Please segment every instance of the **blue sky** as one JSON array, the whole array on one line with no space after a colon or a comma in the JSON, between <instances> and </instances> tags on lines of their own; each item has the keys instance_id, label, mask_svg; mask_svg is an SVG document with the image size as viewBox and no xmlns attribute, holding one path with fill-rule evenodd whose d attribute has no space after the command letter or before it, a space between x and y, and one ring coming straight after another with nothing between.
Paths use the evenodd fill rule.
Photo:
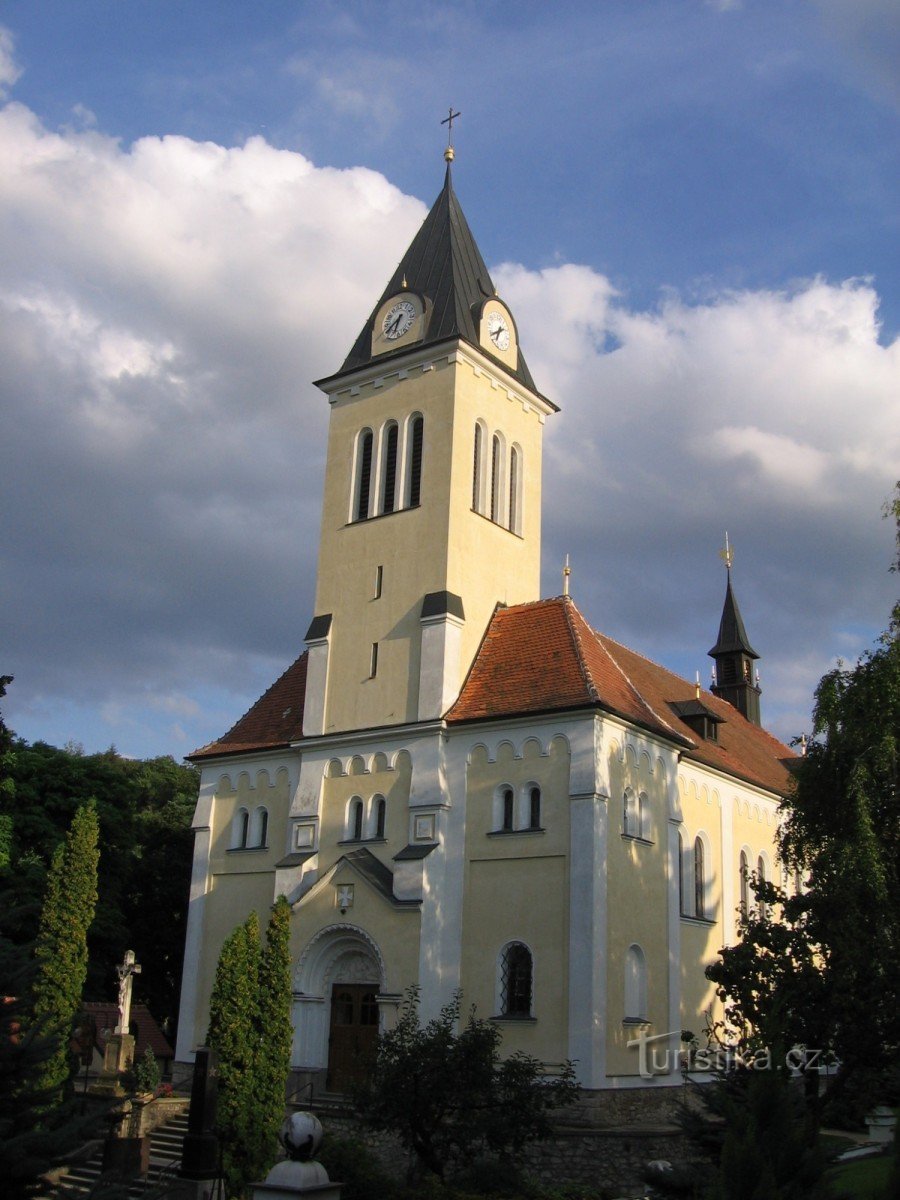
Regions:
<instances>
[{"instance_id":1,"label":"blue sky","mask_svg":"<svg viewBox=\"0 0 900 1200\"><path fill-rule=\"evenodd\" d=\"M900 9L888 0L441 4L52 3L32 0L0 9L0 151L9 167L0 178L1 487L6 518L0 531L0 671L16 675L4 712L20 735L138 754L187 752L225 730L299 651L312 608L326 403L308 382L335 370L440 186L446 108L457 107L455 185L481 249L515 314L536 382L564 411L546 430L543 594L558 592L561 558L572 554L574 598L596 627L686 674L707 673L725 584L717 552L727 527L736 545L735 586L762 671L764 719L784 738L808 728L812 688L837 656L853 659L885 626L897 579L888 574L893 533L879 515L900 464L900 276L898 214ZM321 312L322 284L334 300Z\"/></svg>"}]
</instances>

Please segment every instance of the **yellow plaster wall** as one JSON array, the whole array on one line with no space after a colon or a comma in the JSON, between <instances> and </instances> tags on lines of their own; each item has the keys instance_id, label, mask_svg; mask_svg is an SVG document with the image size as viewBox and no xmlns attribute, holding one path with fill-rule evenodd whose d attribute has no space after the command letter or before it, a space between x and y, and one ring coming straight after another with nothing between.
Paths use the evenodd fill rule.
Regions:
<instances>
[{"instance_id":1,"label":"yellow plaster wall","mask_svg":"<svg viewBox=\"0 0 900 1200\"><path fill-rule=\"evenodd\" d=\"M496 1015L498 962L501 950L509 941L523 941L533 954L533 1022L514 1020L502 1022L504 1051L520 1049L548 1062L558 1062L566 1057L567 1033L566 981L568 974L568 800L569 754L564 739L555 739L544 755L537 740L514 746L502 743L492 763L483 747L477 747L470 757L467 787L467 865L463 915L462 984L465 1006L474 1003L480 1016ZM512 833L492 837L495 792L500 786L510 785L518 797L522 788L533 782L541 787L543 833Z\"/></svg>"},{"instance_id":2,"label":"yellow plaster wall","mask_svg":"<svg viewBox=\"0 0 900 1200\"><path fill-rule=\"evenodd\" d=\"M627 1043L636 1036L637 1028L622 1023L625 1015L625 964L628 947L636 943L643 951L646 963L649 1034L666 1031L668 1022L667 839L667 792L664 768L645 751L614 741L608 759L610 786L607 869L607 1073L613 1075L638 1074L639 1060L636 1051L627 1049ZM637 796L646 792L649 804L650 825L646 841L624 836L624 793L631 786Z\"/></svg>"},{"instance_id":3,"label":"yellow plaster wall","mask_svg":"<svg viewBox=\"0 0 900 1200\"><path fill-rule=\"evenodd\" d=\"M323 874L344 852L362 843L339 844L346 841L346 815L350 800L358 796L364 801L364 812L368 817L370 802L375 795L383 795L386 801L385 841L365 841L366 848L393 870L392 857L408 843L409 801L411 778L411 761L408 753L400 752L394 769L366 769L367 765L361 757L352 760L347 774L336 775L329 772L323 781L323 797L319 846L319 875ZM335 765L330 770L336 770L338 760L332 760Z\"/></svg>"}]
</instances>

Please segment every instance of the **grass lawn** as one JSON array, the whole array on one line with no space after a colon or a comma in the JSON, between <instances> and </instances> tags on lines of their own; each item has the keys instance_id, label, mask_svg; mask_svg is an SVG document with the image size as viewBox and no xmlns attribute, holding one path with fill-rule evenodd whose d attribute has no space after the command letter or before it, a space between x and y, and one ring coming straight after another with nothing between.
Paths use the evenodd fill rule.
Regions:
<instances>
[{"instance_id":1,"label":"grass lawn","mask_svg":"<svg viewBox=\"0 0 900 1200\"><path fill-rule=\"evenodd\" d=\"M848 1197L854 1200L882 1200L886 1190L892 1162L892 1155L887 1155L843 1164L829 1170L826 1177L832 1193L835 1197Z\"/></svg>"}]
</instances>

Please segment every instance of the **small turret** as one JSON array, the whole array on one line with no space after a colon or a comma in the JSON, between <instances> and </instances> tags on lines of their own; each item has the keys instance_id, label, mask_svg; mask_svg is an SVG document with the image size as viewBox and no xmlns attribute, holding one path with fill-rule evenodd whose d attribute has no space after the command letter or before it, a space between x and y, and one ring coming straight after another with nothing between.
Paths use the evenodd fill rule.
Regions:
<instances>
[{"instance_id":1,"label":"small turret","mask_svg":"<svg viewBox=\"0 0 900 1200\"><path fill-rule=\"evenodd\" d=\"M732 586L731 575L733 552L726 532L726 543L722 556L726 564L727 580L725 600L716 643L708 652L715 662L715 680L711 688L713 694L730 703L749 720L760 726L760 689L754 663L759 657L750 644Z\"/></svg>"}]
</instances>

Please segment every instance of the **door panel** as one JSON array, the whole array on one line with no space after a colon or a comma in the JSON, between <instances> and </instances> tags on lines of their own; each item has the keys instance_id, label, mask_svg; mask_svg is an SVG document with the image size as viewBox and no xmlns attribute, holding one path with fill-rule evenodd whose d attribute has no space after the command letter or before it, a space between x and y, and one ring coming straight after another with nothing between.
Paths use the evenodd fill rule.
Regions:
<instances>
[{"instance_id":1,"label":"door panel","mask_svg":"<svg viewBox=\"0 0 900 1200\"><path fill-rule=\"evenodd\" d=\"M377 984L345 984L337 983L332 986L327 1085L329 1091L343 1092L365 1077L378 1034Z\"/></svg>"}]
</instances>

